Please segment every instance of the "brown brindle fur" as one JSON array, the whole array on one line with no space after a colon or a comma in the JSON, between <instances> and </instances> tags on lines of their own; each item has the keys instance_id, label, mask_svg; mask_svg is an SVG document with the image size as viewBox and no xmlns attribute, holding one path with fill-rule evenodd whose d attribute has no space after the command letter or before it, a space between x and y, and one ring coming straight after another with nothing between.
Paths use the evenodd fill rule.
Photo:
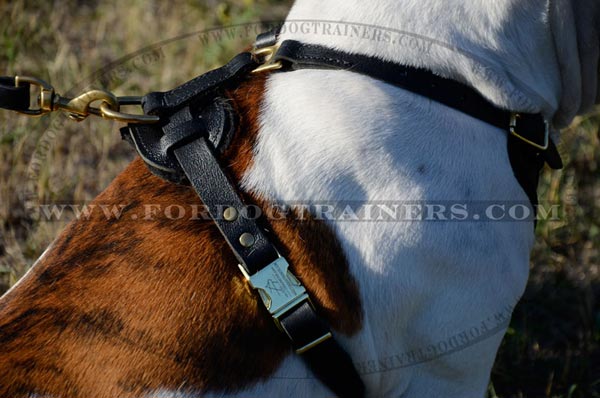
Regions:
<instances>
[{"instance_id":1,"label":"brown brindle fur","mask_svg":"<svg viewBox=\"0 0 600 398\"><path fill-rule=\"evenodd\" d=\"M212 222L185 218L177 220L160 217L145 221L144 204L169 205L200 203L192 189L168 183L150 174L141 160L136 159L94 202L104 204L127 204L121 218L108 220L101 211L94 211L90 219L73 222L24 281L0 301L0 397L24 397L31 393L64 397L131 397L160 388L187 390L236 390L268 377L291 351L287 340L278 330L239 272L235 258ZM288 220L270 222L277 244L311 294L317 307L336 331L350 335L361 327L361 308L356 284L351 277L339 244L327 226L313 220L303 222ZM246 128L238 131L233 145L224 156L230 174L236 182L252 162L252 149L257 131L258 108L264 88L264 79L255 77L230 94ZM246 199L257 203L249 194Z\"/></svg>"}]
</instances>

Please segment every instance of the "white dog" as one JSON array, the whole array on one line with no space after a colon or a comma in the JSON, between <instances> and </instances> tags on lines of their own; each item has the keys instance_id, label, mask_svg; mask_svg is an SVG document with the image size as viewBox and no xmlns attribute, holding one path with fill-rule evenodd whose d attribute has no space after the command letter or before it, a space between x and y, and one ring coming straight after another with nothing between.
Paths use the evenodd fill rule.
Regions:
<instances>
[{"instance_id":1,"label":"white dog","mask_svg":"<svg viewBox=\"0 0 600 398\"><path fill-rule=\"evenodd\" d=\"M279 200L432 201L524 201L528 199L514 177L506 152L506 132L412 93L351 72L306 70L272 76L268 83L254 165L244 178L246 188ZM351 272L359 282L365 317L363 330L355 337L342 341L365 376L369 397L480 397L485 394L496 352L503 337L512 308L522 294L527 281L530 252L534 239L531 222L456 223L412 222L399 223L331 221L348 258ZM497 106L516 111L540 112L558 128L568 125L576 114L588 111L597 100L600 6L597 0L492 1L378 0L369 2L298 0L289 15L280 40L293 39L425 68L474 87ZM302 388L300 396L327 396L317 381L282 381L287 377L302 376L300 361L291 356L272 381L239 396L277 392L273 396L285 396L290 388ZM363 23L362 37L348 32L343 22ZM390 34L392 39L377 39Z\"/></svg>"},{"instance_id":2,"label":"white dog","mask_svg":"<svg viewBox=\"0 0 600 398\"><path fill-rule=\"evenodd\" d=\"M495 211L511 211L501 204L525 203L529 200L513 174L507 151L507 132L413 93L357 73L338 70L301 70L267 77L258 122L260 126L248 168L242 172L241 185L257 199L311 203L352 203L388 209L400 203L411 203L403 220L393 222L316 214L331 228L346 258L350 275L357 284L356 313L362 313L360 328L333 328L335 339L347 350L364 382L368 397L459 398L484 397L492 366L515 304L525 288L534 236L532 221L495 221ZM195 222L137 223L99 220L95 223L74 223L22 281L0 300L0 395L80 397L194 397L199 396L280 397L328 397L332 393L306 369L301 357L284 352L280 336L248 294L233 260L213 270L216 257L228 249L217 233ZM423 68L473 87L498 107L517 112L542 113L557 129L566 126L576 114L588 111L597 100L600 8L599 0L371 0L297 0L278 40L291 39ZM127 211L138 217L146 200L198 200L191 191L151 176L138 160L99 197L99 204L127 200ZM327 292L337 287L314 283L308 287L325 313L337 304L328 299ZM494 203L493 213L474 214L470 204ZM291 253L300 252L311 237L290 234L287 239L300 241ZM329 258L332 252L318 251L303 258ZM254 325L272 334L262 340ZM245 338L261 341L262 347L246 343ZM212 365L217 372L201 373ZM258 385L239 381L244 376Z\"/></svg>"}]
</instances>

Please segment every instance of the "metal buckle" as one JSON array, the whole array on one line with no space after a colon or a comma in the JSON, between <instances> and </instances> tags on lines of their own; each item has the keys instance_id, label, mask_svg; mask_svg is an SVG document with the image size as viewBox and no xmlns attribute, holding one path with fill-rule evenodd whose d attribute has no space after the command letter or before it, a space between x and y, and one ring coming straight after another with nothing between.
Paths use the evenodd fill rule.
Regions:
<instances>
[{"instance_id":1,"label":"metal buckle","mask_svg":"<svg viewBox=\"0 0 600 398\"><path fill-rule=\"evenodd\" d=\"M314 309L314 307L304 287L301 283L289 270L289 264L284 257L280 257L250 277L243 265L238 266L252 287L258 291L263 303L273 318L278 328L287 333L278 319L299 305L308 302ZM299 354L303 353L332 337L330 332L295 350Z\"/></svg>"},{"instance_id":2,"label":"metal buckle","mask_svg":"<svg viewBox=\"0 0 600 398\"><path fill-rule=\"evenodd\" d=\"M262 64L251 72L254 74L281 69L283 65L281 61L272 61L279 48L279 44L271 46L262 48L253 48L252 55L257 63Z\"/></svg>"},{"instance_id":3,"label":"metal buckle","mask_svg":"<svg viewBox=\"0 0 600 398\"><path fill-rule=\"evenodd\" d=\"M509 129L511 134L526 143L534 147L543 151L547 150L549 146L549 137L550 131L549 122L545 121L544 143L541 145L528 139L521 135L516 131L517 123L517 119L521 117L519 113L512 113L510 118Z\"/></svg>"},{"instance_id":4,"label":"metal buckle","mask_svg":"<svg viewBox=\"0 0 600 398\"><path fill-rule=\"evenodd\" d=\"M300 282L289 270L289 263L282 257L280 257L250 277L244 267L239 265L240 269L253 288L257 290L265 306L275 320L277 325L283 330L279 321L279 317L283 315L289 310L309 299L305 289Z\"/></svg>"},{"instance_id":5,"label":"metal buckle","mask_svg":"<svg viewBox=\"0 0 600 398\"><path fill-rule=\"evenodd\" d=\"M53 111L53 103L55 94L54 89L52 86L43 80L38 78L23 76L15 76L15 86L20 87L22 82L39 88L38 100L39 108L20 111L17 112L30 116L42 116Z\"/></svg>"}]
</instances>

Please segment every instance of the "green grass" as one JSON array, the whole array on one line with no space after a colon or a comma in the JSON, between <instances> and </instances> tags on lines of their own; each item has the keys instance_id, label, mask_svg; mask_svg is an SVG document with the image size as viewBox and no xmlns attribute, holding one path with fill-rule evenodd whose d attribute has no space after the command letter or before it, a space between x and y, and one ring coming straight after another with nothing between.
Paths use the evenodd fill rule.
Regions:
<instances>
[{"instance_id":1,"label":"green grass","mask_svg":"<svg viewBox=\"0 0 600 398\"><path fill-rule=\"evenodd\" d=\"M0 74L26 74L41 77L51 82L59 92L75 94L88 87L105 88L121 95L168 89L224 62L237 51L251 43L251 36L204 43L195 35L171 43L127 62L99 77L94 74L119 58L161 41L212 27L252 21L282 19L291 1L256 0L216 1L143 1L115 2L64 1L50 2L18 0L0 3ZM564 134L561 149L567 167L559 172L544 171L540 191L541 202L560 203L565 218L558 222L540 222L532 260L531 277L524 298L516 308L509 332L502 345L492 376L489 397L600 397L600 206L600 183L598 179L600 156L598 128L600 115L578 120ZM0 292L27 269L64 226L64 222L38 222L24 206L31 193L35 201L80 203L92 200L133 158L132 150L119 139L118 124L91 119L80 123L63 122L62 116L31 120L0 111ZM31 177L31 159L40 157L40 172Z\"/></svg>"}]
</instances>

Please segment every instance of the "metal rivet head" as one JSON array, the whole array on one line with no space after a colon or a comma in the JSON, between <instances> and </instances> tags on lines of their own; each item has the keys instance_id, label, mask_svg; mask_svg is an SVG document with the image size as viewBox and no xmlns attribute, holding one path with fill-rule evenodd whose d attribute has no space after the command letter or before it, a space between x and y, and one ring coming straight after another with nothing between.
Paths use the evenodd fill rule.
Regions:
<instances>
[{"instance_id":1,"label":"metal rivet head","mask_svg":"<svg viewBox=\"0 0 600 398\"><path fill-rule=\"evenodd\" d=\"M229 207L224 210L223 216L225 220L231 222L237 219L238 213L235 207Z\"/></svg>"},{"instance_id":2,"label":"metal rivet head","mask_svg":"<svg viewBox=\"0 0 600 398\"><path fill-rule=\"evenodd\" d=\"M240 236L239 240L242 246L247 247L251 247L255 242L255 238L252 234L248 233L244 233Z\"/></svg>"}]
</instances>

